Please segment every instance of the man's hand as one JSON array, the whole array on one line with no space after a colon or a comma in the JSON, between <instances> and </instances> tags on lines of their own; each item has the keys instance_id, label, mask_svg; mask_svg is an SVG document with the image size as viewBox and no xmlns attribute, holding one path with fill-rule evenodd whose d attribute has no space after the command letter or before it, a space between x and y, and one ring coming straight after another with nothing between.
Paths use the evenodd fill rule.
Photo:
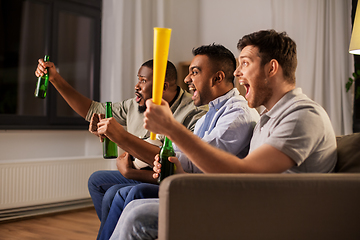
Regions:
<instances>
[{"instance_id":1,"label":"man's hand","mask_svg":"<svg viewBox=\"0 0 360 240\"><path fill-rule=\"evenodd\" d=\"M103 142L103 139L105 136L98 133L98 123L99 123L101 119L105 118L105 115L103 114L98 114L94 113L91 119L89 126L89 130L90 132L98 137L100 137L100 142Z\"/></svg>"},{"instance_id":2,"label":"man's hand","mask_svg":"<svg viewBox=\"0 0 360 240\"><path fill-rule=\"evenodd\" d=\"M167 102L162 99L161 104L162 105L157 105L152 102L152 99L148 99L146 102L147 109L144 114L144 127L154 133L159 134L163 134L167 136L168 136L168 131L172 131L171 130L172 123L177 120L175 120Z\"/></svg>"},{"instance_id":3,"label":"man's hand","mask_svg":"<svg viewBox=\"0 0 360 240\"><path fill-rule=\"evenodd\" d=\"M130 171L135 170L132 161L131 156L129 153L125 152L124 153L120 155L117 159L117 160L116 164L117 168L122 175L127 178L129 177L128 175Z\"/></svg>"},{"instance_id":4,"label":"man's hand","mask_svg":"<svg viewBox=\"0 0 360 240\"><path fill-rule=\"evenodd\" d=\"M105 136L115 143L119 145L123 140L122 138L126 132L122 125L117 122L114 117L108 118L104 118L100 115L100 120L97 124L97 133L100 135Z\"/></svg>"},{"instance_id":5,"label":"man's hand","mask_svg":"<svg viewBox=\"0 0 360 240\"><path fill-rule=\"evenodd\" d=\"M38 65L36 71L35 69L35 73L36 77L38 77L42 76L47 73L47 71L49 71L49 81L51 82L55 77L57 73L56 68L53 62L44 62L43 58L38 60ZM46 68L48 68L48 70L47 70Z\"/></svg>"},{"instance_id":6,"label":"man's hand","mask_svg":"<svg viewBox=\"0 0 360 240\"><path fill-rule=\"evenodd\" d=\"M154 171L153 176L154 179L157 179L159 176L160 171L161 173L161 167L159 154L158 153L155 157L153 171ZM175 164L176 170L175 169L175 174L179 174L186 173L183 169L180 162L177 157L169 157L169 161Z\"/></svg>"}]
</instances>

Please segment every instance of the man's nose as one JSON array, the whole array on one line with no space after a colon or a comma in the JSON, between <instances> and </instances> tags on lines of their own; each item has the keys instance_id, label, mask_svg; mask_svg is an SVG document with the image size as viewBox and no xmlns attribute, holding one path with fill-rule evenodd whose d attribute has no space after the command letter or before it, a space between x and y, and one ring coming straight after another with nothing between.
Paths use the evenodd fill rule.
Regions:
<instances>
[{"instance_id":1,"label":"man's nose","mask_svg":"<svg viewBox=\"0 0 360 240\"><path fill-rule=\"evenodd\" d=\"M240 77L241 75L241 70L239 65L235 70L233 74L235 77Z\"/></svg>"},{"instance_id":2,"label":"man's nose","mask_svg":"<svg viewBox=\"0 0 360 240\"><path fill-rule=\"evenodd\" d=\"M137 84L135 86L135 90L141 89L139 87L139 82L137 82Z\"/></svg>"},{"instance_id":3,"label":"man's nose","mask_svg":"<svg viewBox=\"0 0 360 240\"><path fill-rule=\"evenodd\" d=\"M184 82L187 84L188 84L193 81L191 79L190 77L190 74L189 74L184 78Z\"/></svg>"}]
</instances>

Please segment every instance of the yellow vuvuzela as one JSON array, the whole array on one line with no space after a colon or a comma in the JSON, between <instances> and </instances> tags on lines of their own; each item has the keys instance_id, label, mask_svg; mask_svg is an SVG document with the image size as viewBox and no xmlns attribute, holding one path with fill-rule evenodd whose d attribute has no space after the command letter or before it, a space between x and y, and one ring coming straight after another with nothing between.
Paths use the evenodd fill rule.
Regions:
<instances>
[{"instance_id":1,"label":"yellow vuvuzela","mask_svg":"<svg viewBox=\"0 0 360 240\"><path fill-rule=\"evenodd\" d=\"M153 53L154 57L153 76L153 89L152 96L154 104L160 105L162 97L164 86L165 78L167 63L169 48L170 43L171 29L167 28L154 28L154 46ZM156 140L156 134L151 132L150 137L152 140Z\"/></svg>"}]
</instances>

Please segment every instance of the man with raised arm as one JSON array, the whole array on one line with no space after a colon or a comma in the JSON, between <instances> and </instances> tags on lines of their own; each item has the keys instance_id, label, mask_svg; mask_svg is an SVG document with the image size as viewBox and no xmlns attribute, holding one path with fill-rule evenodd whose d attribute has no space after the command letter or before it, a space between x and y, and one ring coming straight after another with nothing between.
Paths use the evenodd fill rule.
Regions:
<instances>
[{"instance_id":1,"label":"man with raised arm","mask_svg":"<svg viewBox=\"0 0 360 240\"><path fill-rule=\"evenodd\" d=\"M142 64L137 74L138 82L135 87L135 98L129 99L122 102L113 103L113 118L103 120L106 121L119 123L117 126L119 132L117 144L121 148L126 152L117 159L117 166L119 171L97 171L90 176L88 183L88 187L99 219L102 220L102 215L107 216L107 212L110 207L113 197L119 187L118 184L130 183L153 182L157 182L152 177L152 170L139 169L135 169L130 158L130 154L152 166L154 156L159 152L159 147L142 140L149 137L150 132L143 128L143 113L146 108L145 101L152 97L153 71L153 60L149 60ZM73 88L68 82L66 82L56 70L54 63L50 62L45 62L39 58L39 63L35 72L36 77L41 76L49 70L49 80L73 110L88 121L93 117L94 125L90 126L90 130L97 134L96 118L98 122L98 114L105 114L105 104L94 101L84 96ZM163 95L163 100L169 103L171 110L175 119L185 126L189 130L193 131L196 122L201 116L205 114L203 110L196 108L190 94L181 89L177 84L177 72L175 67L169 60L167 64Z\"/></svg>"}]
</instances>

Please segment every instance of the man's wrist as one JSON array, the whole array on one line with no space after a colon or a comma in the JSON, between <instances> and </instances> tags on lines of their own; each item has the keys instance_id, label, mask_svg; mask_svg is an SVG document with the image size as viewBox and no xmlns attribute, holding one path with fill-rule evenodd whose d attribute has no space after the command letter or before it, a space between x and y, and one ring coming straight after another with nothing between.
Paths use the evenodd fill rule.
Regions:
<instances>
[{"instance_id":1,"label":"man's wrist","mask_svg":"<svg viewBox=\"0 0 360 240\"><path fill-rule=\"evenodd\" d=\"M49 77L49 81L53 84L55 84L59 83L61 77L59 73L56 71L55 74L53 74L54 75ZM51 73L49 73L50 74L51 76Z\"/></svg>"},{"instance_id":2,"label":"man's wrist","mask_svg":"<svg viewBox=\"0 0 360 240\"><path fill-rule=\"evenodd\" d=\"M176 137L179 131L177 130L182 127L183 127L183 125L175 120L169 125L170 126L166 128L166 133L164 135L168 137L169 139L173 141Z\"/></svg>"}]
</instances>

